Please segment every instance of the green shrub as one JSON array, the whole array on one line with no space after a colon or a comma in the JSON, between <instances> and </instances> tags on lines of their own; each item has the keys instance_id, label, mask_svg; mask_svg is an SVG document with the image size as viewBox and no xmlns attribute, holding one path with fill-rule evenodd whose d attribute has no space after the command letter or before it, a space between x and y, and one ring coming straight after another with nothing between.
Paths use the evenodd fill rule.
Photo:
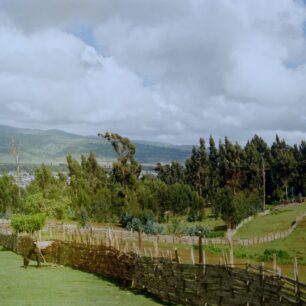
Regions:
<instances>
[{"instance_id":1,"label":"green shrub","mask_svg":"<svg viewBox=\"0 0 306 306\"><path fill-rule=\"evenodd\" d=\"M134 216L126 212L125 212L121 215L120 222L120 223L123 228L127 228L128 223L132 221L133 217Z\"/></svg>"},{"instance_id":2,"label":"green shrub","mask_svg":"<svg viewBox=\"0 0 306 306\"><path fill-rule=\"evenodd\" d=\"M133 218L132 219L132 220L127 223L126 228L127 230L131 230L136 231L142 230L143 226L143 225L140 219L135 217Z\"/></svg>"},{"instance_id":3,"label":"green shrub","mask_svg":"<svg viewBox=\"0 0 306 306\"><path fill-rule=\"evenodd\" d=\"M205 227L207 226L199 225L195 225L197 226L186 227L184 230L184 234L191 236L198 236L207 237L207 236L210 232L209 228Z\"/></svg>"},{"instance_id":4,"label":"green shrub","mask_svg":"<svg viewBox=\"0 0 306 306\"><path fill-rule=\"evenodd\" d=\"M17 234L18 233L22 233L24 232L29 233L33 233L39 230L44 226L46 219L45 215L43 214L36 214L32 215L13 215L12 219L11 220L11 225Z\"/></svg>"},{"instance_id":5,"label":"green shrub","mask_svg":"<svg viewBox=\"0 0 306 306\"><path fill-rule=\"evenodd\" d=\"M145 232L147 234L154 235L163 234L164 232L164 230L162 226L158 223L150 221L148 221L143 227L143 232Z\"/></svg>"},{"instance_id":6,"label":"green shrub","mask_svg":"<svg viewBox=\"0 0 306 306\"><path fill-rule=\"evenodd\" d=\"M88 217L88 213L85 207L83 205L80 209L80 211L78 215L78 222L81 227L84 228L89 224L90 220L89 215Z\"/></svg>"},{"instance_id":7,"label":"green shrub","mask_svg":"<svg viewBox=\"0 0 306 306\"><path fill-rule=\"evenodd\" d=\"M273 259L273 254L276 254L277 259L284 262L291 260L291 256L285 251L280 249L265 249L263 253L264 254L258 255L258 260L261 261L272 261Z\"/></svg>"}]
</instances>

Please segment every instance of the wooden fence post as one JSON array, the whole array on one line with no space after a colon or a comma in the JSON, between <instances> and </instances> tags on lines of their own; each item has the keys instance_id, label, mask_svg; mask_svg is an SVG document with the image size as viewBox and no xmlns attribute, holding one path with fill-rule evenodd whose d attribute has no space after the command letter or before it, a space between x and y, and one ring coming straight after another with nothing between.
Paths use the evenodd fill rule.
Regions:
<instances>
[{"instance_id":1,"label":"wooden fence post","mask_svg":"<svg viewBox=\"0 0 306 306\"><path fill-rule=\"evenodd\" d=\"M138 233L138 245L139 249L141 249L142 243L141 231L139 228Z\"/></svg>"},{"instance_id":2,"label":"wooden fence post","mask_svg":"<svg viewBox=\"0 0 306 306\"><path fill-rule=\"evenodd\" d=\"M206 270L206 254L204 249L203 252L203 272L205 276Z\"/></svg>"},{"instance_id":3,"label":"wooden fence post","mask_svg":"<svg viewBox=\"0 0 306 306\"><path fill-rule=\"evenodd\" d=\"M193 247L190 248L191 254L191 261L194 266L195 263L194 252Z\"/></svg>"},{"instance_id":4,"label":"wooden fence post","mask_svg":"<svg viewBox=\"0 0 306 306\"><path fill-rule=\"evenodd\" d=\"M295 257L294 260L294 273L295 287L295 291L298 304L299 303L301 302L300 291L299 285L298 272L298 264L297 257Z\"/></svg>"},{"instance_id":5,"label":"wooden fence post","mask_svg":"<svg viewBox=\"0 0 306 306\"><path fill-rule=\"evenodd\" d=\"M202 241L202 237L200 234L199 239L199 264L203 264L203 248Z\"/></svg>"},{"instance_id":6,"label":"wooden fence post","mask_svg":"<svg viewBox=\"0 0 306 306\"><path fill-rule=\"evenodd\" d=\"M276 254L273 254L273 274L277 274L277 267Z\"/></svg>"},{"instance_id":7,"label":"wooden fence post","mask_svg":"<svg viewBox=\"0 0 306 306\"><path fill-rule=\"evenodd\" d=\"M261 280L264 281L265 276L264 271L264 262L261 262L260 269Z\"/></svg>"},{"instance_id":8,"label":"wooden fence post","mask_svg":"<svg viewBox=\"0 0 306 306\"><path fill-rule=\"evenodd\" d=\"M151 248L149 248L149 251L151 259L153 259L153 256Z\"/></svg>"},{"instance_id":9,"label":"wooden fence post","mask_svg":"<svg viewBox=\"0 0 306 306\"><path fill-rule=\"evenodd\" d=\"M155 239L154 244L155 257L159 257L159 251L158 244L158 240L156 240Z\"/></svg>"},{"instance_id":10,"label":"wooden fence post","mask_svg":"<svg viewBox=\"0 0 306 306\"><path fill-rule=\"evenodd\" d=\"M180 257L179 257L177 248L175 248L175 258L177 263L180 264Z\"/></svg>"}]
</instances>

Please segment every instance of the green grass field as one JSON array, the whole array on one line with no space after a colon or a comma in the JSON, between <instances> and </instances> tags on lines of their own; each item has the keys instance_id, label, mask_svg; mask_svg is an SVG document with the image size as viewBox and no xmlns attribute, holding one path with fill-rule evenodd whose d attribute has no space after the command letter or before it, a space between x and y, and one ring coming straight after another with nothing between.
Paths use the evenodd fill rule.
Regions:
<instances>
[{"instance_id":1,"label":"green grass field","mask_svg":"<svg viewBox=\"0 0 306 306\"><path fill-rule=\"evenodd\" d=\"M158 305L162 304L148 297L120 288L115 284L91 274L82 272L65 267L57 266L45 266L38 268L33 264L27 269L22 268L22 257L11 252L0 250L0 305L3 306L48 306L54 305L58 306L81 305L118 305L133 306L139 305L143 306Z\"/></svg>"},{"instance_id":2,"label":"green grass field","mask_svg":"<svg viewBox=\"0 0 306 306\"><path fill-rule=\"evenodd\" d=\"M247 254L255 253L259 253L263 251L267 248L276 249L282 249L287 251L292 257L297 256L302 264L306 264L306 217L303 220L293 232L290 236L285 239L276 240L271 242L264 243L253 246L241 247Z\"/></svg>"},{"instance_id":3,"label":"green grass field","mask_svg":"<svg viewBox=\"0 0 306 306\"><path fill-rule=\"evenodd\" d=\"M302 204L304 205L290 207L277 210L273 211L269 214L265 216L257 216L251 221L240 228L237 233L234 237L243 239L257 237L265 236L272 233L277 232L288 229L293 221L300 215L304 212L306 212L306 203Z\"/></svg>"}]
</instances>

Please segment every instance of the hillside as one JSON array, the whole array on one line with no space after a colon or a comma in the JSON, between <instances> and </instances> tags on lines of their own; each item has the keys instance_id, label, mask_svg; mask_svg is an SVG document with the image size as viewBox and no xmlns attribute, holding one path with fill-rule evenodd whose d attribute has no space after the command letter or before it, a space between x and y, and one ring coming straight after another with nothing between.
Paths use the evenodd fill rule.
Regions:
<instances>
[{"instance_id":1,"label":"hillside","mask_svg":"<svg viewBox=\"0 0 306 306\"><path fill-rule=\"evenodd\" d=\"M10 153L13 140L18 147L20 154L20 160L22 164L39 164L43 162L49 164L56 164L65 163L67 154L71 154L76 157L87 154L92 151L100 161L109 161L117 158L110 143L98 137L92 136L82 136L58 130L45 130L23 129L0 125L0 164L7 164L14 163L13 157ZM189 155L191 151L191 147L187 146L178 146L167 144L142 141L133 141L137 148L137 152L136 156L139 162L146 164L155 164L158 162L168 162L173 160L184 161Z\"/></svg>"}]
</instances>

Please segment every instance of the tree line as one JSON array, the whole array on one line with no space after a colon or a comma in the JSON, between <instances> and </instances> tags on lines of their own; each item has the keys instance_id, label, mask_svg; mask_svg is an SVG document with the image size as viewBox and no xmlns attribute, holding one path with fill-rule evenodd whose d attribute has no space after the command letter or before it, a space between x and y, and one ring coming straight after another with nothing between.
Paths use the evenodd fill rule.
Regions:
<instances>
[{"instance_id":1,"label":"tree line","mask_svg":"<svg viewBox=\"0 0 306 306\"><path fill-rule=\"evenodd\" d=\"M210 135L208 147L206 147L205 140L201 138L198 146L193 146L191 157L182 165L176 162L166 165L157 164L158 178L168 184L179 183L187 184L195 189L204 201L206 206L211 206L216 215L222 215L227 221L235 223L259 210L264 210L266 203L274 204L294 200L302 199L306 192L306 142L302 141L299 145L291 146L277 136L270 147L261 137L256 135L243 146L232 142L226 137L216 146L214 138Z\"/></svg>"},{"instance_id":2,"label":"tree line","mask_svg":"<svg viewBox=\"0 0 306 306\"><path fill-rule=\"evenodd\" d=\"M98 135L110 141L118 157L110 171L100 166L92 152L79 160L67 155L68 173L60 172L54 177L48 167L43 164L35 170L35 178L26 189L21 190L20 194L12 178L5 175L0 178L0 214L21 213L28 214L43 213L52 218L77 220L84 226L88 221L109 222L121 222L127 226L135 217L148 227L167 221L171 215L185 216L190 221L202 221L205 217L205 207L211 207L215 217L221 216L230 226L234 226L244 218L264 209L266 202L270 204L302 198L306 193L306 144L304 140L298 145L291 146L277 136L270 147L263 139L256 135L244 146L231 142L227 137L216 146L214 139L210 136L208 146L202 138L198 146L194 146L190 157L183 164L176 162L163 165L159 163L156 167L156 174L142 174L142 168L135 158L136 148L128 139L117 134L107 133Z\"/></svg>"}]
</instances>

